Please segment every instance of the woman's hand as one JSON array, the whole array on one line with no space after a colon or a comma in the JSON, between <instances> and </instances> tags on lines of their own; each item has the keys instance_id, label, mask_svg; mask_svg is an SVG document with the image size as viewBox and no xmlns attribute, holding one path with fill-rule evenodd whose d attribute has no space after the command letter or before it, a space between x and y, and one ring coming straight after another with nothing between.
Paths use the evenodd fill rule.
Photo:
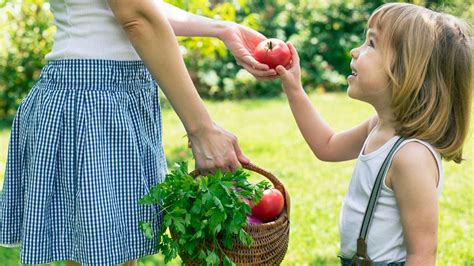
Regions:
<instances>
[{"instance_id":1,"label":"woman's hand","mask_svg":"<svg viewBox=\"0 0 474 266\"><path fill-rule=\"evenodd\" d=\"M253 58L252 54L255 47L262 41L266 39L266 37L254 30L234 22L217 20L193 14L178 8L170 4L158 1L158 4L163 10L166 15L168 20L177 36L199 36L216 37L223 41L227 47L233 54L238 64L244 68L258 79L260 80L273 79L277 79L276 71L271 69L266 65L260 63Z\"/></svg>"},{"instance_id":2,"label":"woman's hand","mask_svg":"<svg viewBox=\"0 0 474 266\"><path fill-rule=\"evenodd\" d=\"M222 31L219 37L225 44L227 48L231 51L235 58L237 63L253 75L259 80L270 80L278 78L276 71L270 68L265 64L260 63L254 58L252 54L256 46L262 41L266 39L262 34L252 29L236 23L230 22L226 22L226 30Z\"/></svg>"},{"instance_id":3,"label":"woman's hand","mask_svg":"<svg viewBox=\"0 0 474 266\"><path fill-rule=\"evenodd\" d=\"M188 136L196 164L195 168L200 170L201 174L206 175L220 169L226 172L233 172L241 167L241 163L248 163L249 159L243 154L238 144L237 137L214 123L211 128L203 128L196 132L188 133Z\"/></svg>"},{"instance_id":4,"label":"woman's hand","mask_svg":"<svg viewBox=\"0 0 474 266\"><path fill-rule=\"evenodd\" d=\"M302 90L301 77L300 61L299 56L296 50L292 44L289 42L287 43L292 55L292 59L290 65L288 69L286 69L282 66L277 66L276 70L279 75L282 82L282 86L284 91L287 95L293 92L297 92Z\"/></svg>"}]
</instances>

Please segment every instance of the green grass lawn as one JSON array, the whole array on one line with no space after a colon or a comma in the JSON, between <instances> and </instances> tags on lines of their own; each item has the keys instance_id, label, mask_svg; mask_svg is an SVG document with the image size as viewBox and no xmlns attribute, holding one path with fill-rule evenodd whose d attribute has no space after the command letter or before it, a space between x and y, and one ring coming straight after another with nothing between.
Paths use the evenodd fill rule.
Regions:
<instances>
[{"instance_id":1,"label":"green grass lawn","mask_svg":"<svg viewBox=\"0 0 474 266\"><path fill-rule=\"evenodd\" d=\"M283 265L337 265L337 256L339 249L339 240L337 222L340 206L348 186L355 161L336 163L321 162L314 157L298 130L285 99L273 99L271 100L248 100L237 102L206 102L211 114L217 122L238 136L241 147L246 154L256 164L270 171L280 178L291 195L291 228L289 249ZM445 182L440 204L440 215L438 257L438 265L474 265L474 173L472 157L474 145L472 134L465 148L465 155L469 160L460 165L452 163L444 163ZM311 99L318 109L334 129L338 131L346 129L361 122L374 113L371 107L363 103L349 99L345 94L312 94ZM163 113L164 139L165 150L169 163L189 158L190 153L186 147L185 132L173 110L165 109ZM0 186L3 181L9 134L9 130L0 131L0 150L4 151L0 156ZM18 265L19 257L17 249L0 248L0 265ZM162 265L160 254L140 260L140 265ZM179 260L171 264L176 265Z\"/></svg>"}]
</instances>

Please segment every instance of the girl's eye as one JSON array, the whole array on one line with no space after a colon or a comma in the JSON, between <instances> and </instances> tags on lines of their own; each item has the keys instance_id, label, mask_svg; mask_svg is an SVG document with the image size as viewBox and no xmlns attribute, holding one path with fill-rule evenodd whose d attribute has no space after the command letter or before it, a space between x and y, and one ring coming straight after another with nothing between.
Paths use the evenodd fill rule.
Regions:
<instances>
[{"instance_id":1,"label":"girl's eye","mask_svg":"<svg viewBox=\"0 0 474 266\"><path fill-rule=\"evenodd\" d=\"M373 47L374 49L375 47L374 42L371 40L369 40L369 46Z\"/></svg>"}]
</instances>

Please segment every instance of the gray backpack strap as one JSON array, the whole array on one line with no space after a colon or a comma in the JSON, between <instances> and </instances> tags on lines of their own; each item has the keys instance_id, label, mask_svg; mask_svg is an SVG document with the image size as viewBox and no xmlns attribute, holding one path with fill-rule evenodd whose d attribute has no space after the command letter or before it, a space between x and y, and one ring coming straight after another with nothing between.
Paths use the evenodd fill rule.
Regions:
<instances>
[{"instance_id":1,"label":"gray backpack strap","mask_svg":"<svg viewBox=\"0 0 474 266\"><path fill-rule=\"evenodd\" d=\"M371 261L367 253L367 247L366 240L368 232L375 208L384 180L389 168L390 163L393 157L395 152L400 145L405 139L401 137L395 142L387 156L383 162L381 167L378 173L373 187L371 193L367 206L361 227L361 228L357 242L357 249L356 253L353 258L355 265L370 265Z\"/></svg>"}]
</instances>

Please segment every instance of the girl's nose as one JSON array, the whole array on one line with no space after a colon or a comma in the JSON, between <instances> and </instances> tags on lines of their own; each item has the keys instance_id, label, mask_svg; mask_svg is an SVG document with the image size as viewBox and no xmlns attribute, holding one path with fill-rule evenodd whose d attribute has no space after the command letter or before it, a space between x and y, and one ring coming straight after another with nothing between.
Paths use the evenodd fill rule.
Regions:
<instances>
[{"instance_id":1,"label":"girl's nose","mask_svg":"<svg viewBox=\"0 0 474 266\"><path fill-rule=\"evenodd\" d=\"M351 48L350 54L352 58L357 59L357 58L359 54L358 48L353 48L352 50Z\"/></svg>"}]
</instances>

